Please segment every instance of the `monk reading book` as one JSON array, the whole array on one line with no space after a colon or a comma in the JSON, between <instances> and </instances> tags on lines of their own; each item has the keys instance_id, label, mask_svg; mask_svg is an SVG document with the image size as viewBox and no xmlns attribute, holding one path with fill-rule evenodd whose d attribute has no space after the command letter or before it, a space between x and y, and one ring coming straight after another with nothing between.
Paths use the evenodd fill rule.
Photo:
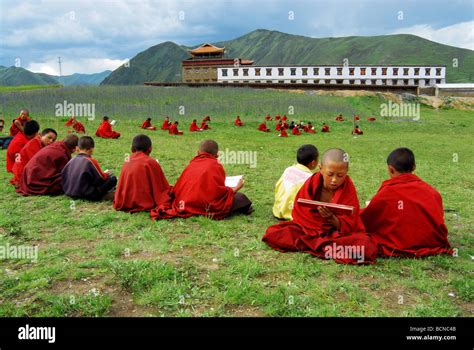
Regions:
<instances>
[{"instance_id":1,"label":"monk reading book","mask_svg":"<svg viewBox=\"0 0 474 350\"><path fill-rule=\"evenodd\" d=\"M442 199L438 191L412 173L416 167L414 154L409 148L398 148L391 152L387 159L388 172L390 179L383 182L380 188L367 207L361 211L361 216L367 231L378 245L380 255L386 257L395 256L418 257L441 254L451 254L452 250L448 241L448 230L444 221L444 213Z\"/></svg>"},{"instance_id":2,"label":"monk reading book","mask_svg":"<svg viewBox=\"0 0 474 350\"><path fill-rule=\"evenodd\" d=\"M321 132L325 133L330 132L329 127L326 123L323 123L323 125L321 129Z\"/></svg>"},{"instance_id":3,"label":"monk reading book","mask_svg":"<svg viewBox=\"0 0 474 350\"><path fill-rule=\"evenodd\" d=\"M16 136L19 132L23 132L23 129L26 123L27 122L31 120L28 109L22 109L20 112L20 116L13 120L12 124L10 128L10 135L12 136Z\"/></svg>"},{"instance_id":4,"label":"monk reading book","mask_svg":"<svg viewBox=\"0 0 474 350\"><path fill-rule=\"evenodd\" d=\"M250 214L253 210L250 200L243 194L238 192L244 184L243 179L240 179L235 187L229 187L225 186L226 175L223 168L217 159L218 155L218 144L212 140L203 140L200 145L197 156L192 159L181 175L172 189L170 200L162 205L151 211L150 215L153 220L162 219L168 219L177 217L182 218L186 218L195 215L199 215L206 216L215 220L220 220L234 213Z\"/></svg>"},{"instance_id":5,"label":"monk reading book","mask_svg":"<svg viewBox=\"0 0 474 350\"><path fill-rule=\"evenodd\" d=\"M161 128L161 130L168 130L170 128L171 124L171 123L168 116L167 116L163 122Z\"/></svg>"},{"instance_id":6,"label":"monk reading book","mask_svg":"<svg viewBox=\"0 0 474 350\"><path fill-rule=\"evenodd\" d=\"M377 255L377 247L371 240L364 227L359 215L359 203L354 185L348 174L348 156L342 149L330 149L323 154L319 172L311 176L304 184L295 197L292 213L293 221L285 222L269 227L262 240L273 248L282 252L295 251L305 252L324 259L334 259L337 263L354 264L363 264L374 263ZM298 202L299 198L346 205L354 208L352 214L335 214L327 207Z\"/></svg>"},{"instance_id":7,"label":"monk reading book","mask_svg":"<svg viewBox=\"0 0 474 350\"><path fill-rule=\"evenodd\" d=\"M179 123L180 122L176 121L170 126L169 130L169 134L174 135L183 135L183 131L180 131L178 128Z\"/></svg>"},{"instance_id":8,"label":"monk reading book","mask_svg":"<svg viewBox=\"0 0 474 350\"><path fill-rule=\"evenodd\" d=\"M131 151L133 153L124 161L114 199L114 209L132 213L142 211L149 211L157 207L168 200L169 184L157 160L150 157L152 150L152 141L147 135L138 135L133 138Z\"/></svg>"},{"instance_id":9,"label":"monk reading book","mask_svg":"<svg viewBox=\"0 0 474 350\"><path fill-rule=\"evenodd\" d=\"M57 137L57 133L54 129L46 128L40 134L29 141L21 150L19 154L16 158L15 163L12 170L14 176L10 183L17 187L18 187L21 181L23 170L25 166L33 156L43 148L55 142Z\"/></svg>"},{"instance_id":10,"label":"monk reading book","mask_svg":"<svg viewBox=\"0 0 474 350\"><path fill-rule=\"evenodd\" d=\"M26 121L23 131L18 132L10 143L7 150L6 155L6 167L7 171L12 173L14 165L22 149L29 141L37 136L39 129L39 123L33 120L31 120L27 122Z\"/></svg>"},{"instance_id":11,"label":"monk reading book","mask_svg":"<svg viewBox=\"0 0 474 350\"><path fill-rule=\"evenodd\" d=\"M103 173L96 159L92 158L93 151L95 146L94 141L91 136L82 136L78 142L78 152L77 156L70 160L63 169L61 173L62 187L65 194L70 197L76 199L83 199L97 201L104 199L113 200L113 192L109 192L117 185L117 178L111 172L107 170Z\"/></svg>"},{"instance_id":12,"label":"monk reading book","mask_svg":"<svg viewBox=\"0 0 474 350\"><path fill-rule=\"evenodd\" d=\"M268 129L265 122L262 122L258 127L257 129L260 131L267 132L271 131L270 130L269 127Z\"/></svg>"},{"instance_id":13,"label":"monk reading book","mask_svg":"<svg viewBox=\"0 0 474 350\"><path fill-rule=\"evenodd\" d=\"M312 170L316 168L318 161L319 152L315 146L307 143L299 148L296 155L297 164L286 168L282 175L275 186L275 199L273 207L273 215L279 219L287 220L291 220L292 218L291 214L295 197L307 179L313 174Z\"/></svg>"},{"instance_id":14,"label":"monk reading book","mask_svg":"<svg viewBox=\"0 0 474 350\"><path fill-rule=\"evenodd\" d=\"M197 121L195 118L190 125L189 131L192 132L196 132L203 131L198 127L197 123Z\"/></svg>"},{"instance_id":15,"label":"monk reading book","mask_svg":"<svg viewBox=\"0 0 474 350\"><path fill-rule=\"evenodd\" d=\"M241 119L240 116L237 116L234 123L235 126L239 126L240 127L244 125L244 124Z\"/></svg>"},{"instance_id":16,"label":"monk reading book","mask_svg":"<svg viewBox=\"0 0 474 350\"><path fill-rule=\"evenodd\" d=\"M55 142L50 145L43 148L35 154L25 166L22 175L19 188L15 191L23 195L55 195L63 193L61 177L61 172L71 158L71 156L76 150L78 139L77 135L70 134L65 137L63 141Z\"/></svg>"},{"instance_id":17,"label":"monk reading book","mask_svg":"<svg viewBox=\"0 0 474 350\"><path fill-rule=\"evenodd\" d=\"M147 118L142 124L141 127L142 129L151 130L153 131L157 129L156 128L155 126L152 126L151 122L151 118Z\"/></svg>"},{"instance_id":18,"label":"monk reading book","mask_svg":"<svg viewBox=\"0 0 474 350\"><path fill-rule=\"evenodd\" d=\"M118 132L112 130L112 125L109 121L109 117L104 115L102 123L99 126L95 134L98 137L109 139L115 139L119 138L121 134Z\"/></svg>"},{"instance_id":19,"label":"monk reading book","mask_svg":"<svg viewBox=\"0 0 474 350\"><path fill-rule=\"evenodd\" d=\"M352 133L352 135L363 135L363 131L360 129L358 125L356 125L353 130Z\"/></svg>"},{"instance_id":20,"label":"monk reading book","mask_svg":"<svg viewBox=\"0 0 474 350\"><path fill-rule=\"evenodd\" d=\"M304 130L305 132L313 134L317 132L315 131L314 127L311 122L307 122L309 123L304 127Z\"/></svg>"},{"instance_id":21,"label":"monk reading book","mask_svg":"<svg viewBox=\"0 0 474 350\"><path fill-rule=\"evenodd\" d=\"M344 121L344 119L341 113L340 115L339 113L338 117L337 115L335 120L338 121Z\"/></svg>"},{"instance_id":22,"label":"monk reading book","mask_svg":"<svg viewBox=\"0 0 474 350\"><path fill-rule=\"evenodd\" d=\"M292 135L301 135L301 132L298 126L296 125L295 125L291 132Z\"/></svg>"}]
</instances>

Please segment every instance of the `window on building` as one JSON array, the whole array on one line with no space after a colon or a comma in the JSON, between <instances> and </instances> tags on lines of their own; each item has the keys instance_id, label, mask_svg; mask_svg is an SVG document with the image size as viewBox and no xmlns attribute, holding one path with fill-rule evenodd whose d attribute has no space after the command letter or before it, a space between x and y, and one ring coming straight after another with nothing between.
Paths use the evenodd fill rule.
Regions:
<instances>
[{"instance_id":1,"label":"window on building","mask_svg":"<svg viewBox=\"0 0 474 350\"><path fill-rule=\"evenodd\" d=\"M355 68L349 68L349 75L352 75L352 77L355 73Z\"/></svg>"},{"instance_id":2,"label":"window on building","mask_svg":"<svg viewBox=\"0 0 474 350\"><path fill-rule=\"evenodd\" d=\"M337 68L337 75L342 75L342 68Z\"/></svg>"},{"instance_id":3,"label":"window on building","mask_svg":"<svg viewBox=\"0 0 474 350\"><path fill-rule=\"evenodd\" d=\"M279 80L278 83L283 84L284 82L284 80Z\"/></svg>"},{"instance_id":4,"label":"window on building","mask_svg":"<svg viewBox=\"0 0 474 350\"><path fill-rule=\"evenodd\" d=\"M382 75L387 75L387 68L382 68Z\"/></svg>"},{"instance_id":5,"label":"window on building","mask_svg":"<svg viewBox=\"0 0 474 350\"><path fill-rule=\"evenodd\" d=\"M319 75L319 68L313 68L313 75Z\"/></svg>"},{"instance_id":6,"label":"window on building","mask_svg":"<svg viewBox=\"0 0 474 350\"><path fill-rule=\"evenodd\" d=\"M297 83L297 82L298 81L294 80L289 81L294 84Z\"/></svg>"},{"instance_id":7,"label":"window on building","mask_svg":"<svg viewBox=\"0 0 474 350\"><path fill-rule=\"evenodd\" d=\"M371 68L371 75L377 75L377 68Z\"/></svg>"},{"instance_id":8,"label":"window on building","mask_svg":"<svg viewBox=\"0 0 474 350\"><path fill-rule=\"evenodd\" d=\"M441 83L441 79L436 79L436 84L440 84Z\"/></svg>"},{"instance_id":9,"label":"window on building","mask_svg":"<svg viewBox=\"0 0 474 350\"><path fill-rule=\"evenodd\" d=\"M290 68L290 73L292 76L296 75L296 68Z\"/></svg>"},{"instance_id":10,"label":"window on building","mask_svg":"<svg viewBox=\"0 0 474 350\"><path fill-rule=\"evenodd\" d=\"M240 69L237 68L233 69L233 76L238 76L239 70Z\"/></svg>"},{"instance_id":11,"label":"window on building","mask_svg":"<svg viewBox=\"0 0 474 350\"><path fill-rule=\"evenodd\" d=\"M418 76L419 74L420 68L415 68L414 71L414 75Z\"/></svg>"},{"instance_id":12,"label":"window on building","mask_svg":"<svg viewBox=\"0 0 474 350\"><path fill-rule=\"evenodd\" d=\"M442 69L440 68L436 68L436 76L441 76Z\"/></svg>"},{"instance_id":13,"label":"window on building","mask_svg":"<svg viewBox=\"0 0 474 350\"><path fill-rule=\"evenodd\" d=\"M302 75L305 76L308 74L308 68L302 68Z\"/></svg>"},{"instance_id":14,"label":"window on building","mask_svg":"<svg viewBox=\"0 0 474 350\"><path fill-rule=\"evenodd\" d=\"M343 80L336 80L336 83L339 84L343 84Z\"/></svg>"},{"instance_id":15,"label":"window on building","mask_svg":"<svg viewBox=\"0 0 474 350\"><path fill-rule=\"evenodd\" d=\"M260 82L262 81L259 80L255 81L255 83L262 83Z\"/></svg>"},{"instance_id":16,"label":"window on building","mask_svg":"<svg viewBox=\"0 0 474 350\"><path fill-rule=\"evenodd\" d=\"M403 68L403 74L404 76L408 76L409 74L409 68Z\"/></svg>"},{"instance_id":17,"label":"window on building","mask_svg":"<svg viewBox=\"0 0 474 350\"><path fill-rule=\"evenodd\" d=\"M260 76L261 72L261 69L259 68L255 68L255 76Z\"/></svg>"},{"instance_id":18,"label":"window on building","mask_svg":"<svg viewBox=\"0 0 474 350\"><path fill-rule=\"evenodd\" d=\"M308 83L308 80L302 80L302 83L306 83L304 84Z\"/></svg>"},{"instance_id":19,"label":"window on building","mask_svg":"<svg viewBox=\"0 0 474 350\"><path fill-rule=\"evenodd\" d=\"M325 75L328 76L330 75L331 68L325 68Z\"/></svg>"},{"instance_id":20,"label":"window on building","mask_svg":"<svg viewBox=\"0 0 474 350\"><path fill-rule=\"evenodd\" d=\"M227 76L225 77L229 76L226 74L228 74L228 70L226 69L222 69L222 76Z\"/></svg>"},{"instance_id":21,"label":"window on building","mask_svg":"<svg viewBox=\"0 0 474 350\"><path fill-rule=\"evenodd\" d=\"M360 74L362 75L366 75L366 68L360 68Z\"/></svg>"},{"instance_id":22,"label":"window on building","mask_svg":"<svg viewBox=\"0 0 474 350\"><path fill-rule=\"evenodd\" d=\"M429 79L425 79L425 86L428 85L430 85L430 80Z\"/></svg>"},{"instance_id":23,"label":"window on building","mask_svg":"<svg viewBox=\"0 0 474 350\"><path fill-rule=\"evenodd\" d=\"M415 79L414 82L415 85L419 85L419 80L417 79Z\"/></svg>"},{"instance_id":24,"label":"window on building","mask_svg":"<svg viewBox=\"0 0 474 350\"><path fill-rule=\"evenodd\" d=\"M272 83L274 81L270 80L267 80L266 83Z\"/></svg>"},{"instance_id":25,"label":"window on building","mask_svg":"<svg viewBox=\"0 0 474 350\"><path fill-rule=\"evenodd\" d=\"M349 80L349 84L353 85L354 84L354 80Z\"/></svg>"},{"instance_id":26,"label":"window on building","mask_svg":"<svg viewBox=\"0 0 474 350\"><path fill-rule=\"evenodd\" d=\"M403 81L404 85L409 85L409 80L408 79L404 79Z\"/></svg>"},{"instance_id":27,"label":"window on building","mask_svg":"<svg viewBox=\"0 0 474 350\"><path fill-rule=\"evenodd\" d=\"M278 70L279 76L283 76L284 74L284 68L278 68Z\"/></svg>"},{"instance_id":28,"label":"window on building","mask_svg":"<svg viewBox=\"0 0 474 350\"><path fill-rule=\"evenodd\" d=\"M399 68L392 68L392 71L394 76L398 76Z\"/></svg>"},{"instance_id":29,"label":"window on building","mask_svg":"<svg viewBox=\"0 0 474 350\"><path fill-rule=\"evenodd\" d=\"M431 73L431 68L425 68L425 75L430 75Z\"/></svg>"},{"instance_id":30,"label":"window on building","mask_svg":"<svg viewBox=\"0 0 474 350\"><path fill-rule=\"evenodd\" d=\"M248 72L249 74L249 69L247 68L245 69L243 69L243 76L248 76L249 75Z\"/></svg>"},{"instance_id":31,"label":"window on building","mask_svg":"<svg viewBox=\"0 0 474 350\"><path fill-rule=\"evenodd\" d=\"M271 76L272 74L272 68L266 68L266 74L267 76Z\"/></svg>"}]
</instances>

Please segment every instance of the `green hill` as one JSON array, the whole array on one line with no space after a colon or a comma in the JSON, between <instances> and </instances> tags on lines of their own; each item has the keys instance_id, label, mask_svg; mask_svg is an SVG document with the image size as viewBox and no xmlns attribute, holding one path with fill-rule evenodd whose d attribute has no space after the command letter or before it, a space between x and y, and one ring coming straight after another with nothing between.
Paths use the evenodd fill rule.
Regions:
<instances>
[{"instance_id":1,"label":"green hill","mask_svg":"<svg viewBox=\"0 0 474 350\"><path fill-rule=\"evenodd\" d=\"M0 86L10 86L33 85L52 85L59 84L57 80L50 76L46 74L36 73L31 72L23 68L19 67L5 67L1 66L0 69Z\"/></svg>"},{"instance_id":2,"label":"green hill","mask_svg":"<svg viewBox=\"0 0 474 350\"><path fill-rule=\"evenodd\" d=\"M111 73L110 69L99 73L87 74L74 73L76 74L61 76L51 76L55 79L61 84L65 86L76 85L98 85Z\"/></svg>"},{"instance_id":3,"label":"green hill","mask_svg":"<svg viewBox=\"0 0 474 350\"><path fill-rule=\"evenodd\" d=\"M336 38L313 38L260 29L249 33L243 36L232 40L214 43L218 46L226 46L226 57L238 57L255 60L255 64L282 64L286 65L297 64L342 64L344 58L348 59L350 64L410 64L447 65L447 82L474 82L474 51L441 44L412 35L390 35L366 37L357 36ZM140 53L130 61L130 67L121 67L110 74L102 83L124 85L141 84L146 81L176 82L181 80L181 61L188 56L187 47L177 45L171 42L166 42L150 48ZM453 59L457 59L458 67L453 67Z\"/></svg>"}]
</instances>

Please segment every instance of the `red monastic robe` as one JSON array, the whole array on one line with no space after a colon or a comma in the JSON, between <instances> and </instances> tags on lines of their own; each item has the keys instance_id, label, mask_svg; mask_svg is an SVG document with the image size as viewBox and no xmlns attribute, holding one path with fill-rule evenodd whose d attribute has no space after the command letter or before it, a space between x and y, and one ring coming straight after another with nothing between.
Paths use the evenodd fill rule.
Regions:
<instances>
[{"instance_id":1,"label":"red monastic robe","mask_svg":"<svg viewBox=\"0 0 474 350\"><path fill-rule=\"evenodd\" d=\"M24 167L35 154L40 151L43 147L40 136L37 136L29 141L21 150L12 169L14 177L10 182L12 184L16 187L18 187L20 183Z\"/></svg>"},{"instance_id":2,"label":"red monastic robe","mask_svg":"<svg viewBox=\"0 0 474 350\"><path fill-rule=\"evenodd\" d=\"M25 166L22 175L19 188L15 191L23 195L51 195L63 193L62 187L61 172L67 163L71 158L71 152L64 142L55 142L43 148L35 154Z\"/></svg>"},{"instance_id":3,"label":"red monastic robe","mask_svg":"<svg viewBox=\"0 0 474 350\"><path fill-rule=\"evenodd\" d=\"M376 118L374 117L369 117L368 116L367 121L371 122L376 121Z\"/></svg>"},{"instance_id":4,"label":"red monastic robe","mask_svg":"<svg viewBox=\"0 0 474 350\"><path fill-rule=\"evenodd\" d=\"M85 133L85 128L83 124L77 121L73 124L73 129L78 133Z\"/></svg>"},{"instance_id":5,"label":"red monastic robe","mask_svg":"<svg viewBox=\"0 0 474 350\"><path fill-rule=\"evenodd\" d=\"M189 131L192 132L196 132L201 131L196 122L194 120L190 125Z\"/></svg>"},{"instance_id":6,"label":"red monastic robe","mask_svg":"<svg viewBox=\"0 0 474 350\"><path fill-rule=\"evenodd\" d=\"M321 132L329 132L329 126L327 125L323 125L321 129Z\"/></svg>"},{"instance_id":7,"label":"red monastic robe","mask_svg":"<svg viewBox=\"0 0 474 350\"><path fill-rule=\"evenodd\" d=\"M237 118L234 123L235 126L242 126L244 125L242 121L240 121L242 120Z\"/></svg>"},{"instance_id":8,"label":"red monastic robe","mask_svg":"<svg viewBox=\"0 0 474 350\"><path fill-rule=\"evenodd\" d=\"M174 135L182 135L183 133L183 131L181 131L178 129L178 125L174 124L172 124L169 128L169 134Z\"/></svg>"},{"instance_id":9,"label":"red monastic robe","mask_svg":"<svg viewBox=\"0 0 474 350\"><path fill-rule=\"evenodd\" d=\"M321 216L315 207L297 202L298 197L313 200L319 200L323 184L322 174L318 172L311 176L296 195L292 212L293 221L283 222L269 227L262 240L274 249L284 252L293 251L302 251L324 259L334 257L336 262L349 264L366 263L374 263L377 255L377 247L371 240L365 229L359 214L359 204L355 188L351 179L348 175L343 184L334 193L331 203L349 205L354 207L354 212L350 214L336 214L340 222L339 232ZM354 256L338 256L337 251L350 246L361 251L363 246L363 259L359 259ZM327 256L332 249L334 256Z\"/></svg>"},{"instance_id":10,"label":"red monastic robe","mask_svg":"<svg viewBox=\"0 0 474 350\"><path fill-rule=\"evenodd\" d=\"M120 133L112 130L112 126L108 120L104 120L99 126L95 134L98 137L115 139L120 137Z\"/></svg>"},{"instance_id":11,"label":"red monastic robe","mask_svg":"<svg viewBox=\"0 0 474 350\"><path fill-rule=\"evenodd\" d=\"M204 130L208 130L210 128L207 124L207 120L205 119L204 119L201 124L200 129Z\"/></svg>"},{"instance_id":12,"label":"red monastic robe","mask_svg":"<svg viewBox=\"0 0 474 350\"><path fill-rule=\"evenodd\" d=\"M163 122L162 127L161 125L161 130L168 130L172 124L171 123L167 117Z\"/></svg>"},{"instance_id":13,"label":"red monastic robe","mask_svg":"<svg viewBox=\"0 0 474 350\"><path fill-rule=\"evenodd\" d=\"M30 119L32 118L28 117L24 120L20 117L18 117L14 120L13 121L10 130L10 136L16 136L21 130L16 126L14 122L17 121L19 121L23 127L27 123L25 122L32 120Z\"/></svg>"},{"instance_id":14,"label":"red monastic robe","mask_svg":"<svg viewBox=\"0 0 474 350\"><path fill-rule=\"evenodd\" d=\"M16 135L12 140L9 145L6 154L6 166L7 172L13 172L13 167L18 156L23 147L30 141L23 133L24 132L20 132L16 134Z\"/></svg>"},{"instance_id":15,"label":"red monastic robe","mask_svg":"<svg viewBox=\"0 0 474 350\"><path fill-rule=\"evenodd\" d=\"M141 211L149 211L167 201L170 186L158 162L154 159L142 152L135 152L130 156L129 160L125 161L122 168L116 191L113 205L116 210L125 211L131 213Z\"/></svg>"},{"instance_id":16,"label":"red monastic robe","mask_svg":"<svg viewBox=\"0 0 474 350\"><path fill-rule=\"evenodd\" d=\"M298 127L295 126L292 130L291 133L293 135L301 135L301 132Z\"/></svg>"},{"instance_id":17,"label":"red monastic robe","mask_svg":"<svg viewBox=\"0 0 474 350\"><path fill-rule=\"evenodd\" d=\"M287 134L286 128L282 128L280 131L280 132L279 136L282 137L288 137L288 132Z\"/></svg>"},{"instance_id":18,"label":"red monastic robe","mask_svg":"<svg viewBox=\"0 0 474 350\"><path fill-rule=\"evenodd\" d=\"M270 131L266 126L265 122L262 122L258 127L257 129L260 131L268 132Z\"/></svg>"},{"instance_id":19,"label":"red monastic robe","mask_svg":"<svg viewBox=\"0 0 474 350\"><path fill-rule=\"evenodd\" d=\"M379 251L382 256L399 256L418 257L441 254L451 254L452 250L448 241L448 230L444 222L444 213L441 195L434 188L413 174L407 173L388 180L384 181L377 193L370 202L367 208L361 210L361 217L367 230L371 235L372 239L379 245Z\"/></svg>"},{"instance_id":20,"label":"red monastic robe","mask_svg":"<svg viewBox=\"0 0 474 350\"><path fill-rule=\"evenodd\" d=\"M65 123L66 128L67 127L72 126L74 119L74 117L70 117Z\"/></svg>"},{"instance_id":21,"label":"red monastic robe","mask_svg":"<svg viewBox=\"0 0 474 350\"><path fill-rule=\"evenodd\" d=\"M354 128L352 134L361 135L363 135L363 131L358 128Z\"/></svg>"},{"instance_id":22,"label":"red monastic robe","mask_svg":"<svg viewBox=\"0 0 474 350\"><path fill-rule=\"evenodd\" d=\"M143 129L156 130L156 127L152 127L151 122L148 120L146 120L142 123L141 128Z\"/></svg>"},{"instance_id":23,"label":"red monastic robe","mask_svg":"<svg viewBox=\"0 0 474 350\"><path fill-rule=\"evenodd\" d=\"M234 195L233 189L225 186L225 173L222 166L215 157L207 153L202 153L192 159L181 175L172 189L170 201L164 204L151 211L150 215L153 220L162 219L168 219L177 217L184 218L196 215L203 215L215 220L223 219L231 213Z\"/></svg>"}]
</instances>

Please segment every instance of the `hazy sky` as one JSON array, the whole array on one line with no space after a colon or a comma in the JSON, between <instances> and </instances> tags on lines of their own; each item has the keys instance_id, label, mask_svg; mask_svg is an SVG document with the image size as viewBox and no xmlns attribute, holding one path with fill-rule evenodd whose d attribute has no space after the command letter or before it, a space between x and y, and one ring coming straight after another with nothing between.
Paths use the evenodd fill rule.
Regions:
<instances>
[{"instance_id":1,"label":"hazy sky","mask_svg":"<svg viewBox=\"0 0 474 350\"><path fill-rule=\"evenodd\" d=\"M413 34L441 43L474 50L474 0L427 1L423 0L335 0L329 1L307 0L226 0L107 0L54 1L44 0L0 0L0 65L11 66L17 63L31 71L58 74L57 56L61 57L63 74L99 72L108 69L112 70L148 47L167 41L192 46L202 43L233 39L256 29L267 29L313 37L336 37L358 35L383 35L397 33Z\"/></svg>"}]
</instances>

